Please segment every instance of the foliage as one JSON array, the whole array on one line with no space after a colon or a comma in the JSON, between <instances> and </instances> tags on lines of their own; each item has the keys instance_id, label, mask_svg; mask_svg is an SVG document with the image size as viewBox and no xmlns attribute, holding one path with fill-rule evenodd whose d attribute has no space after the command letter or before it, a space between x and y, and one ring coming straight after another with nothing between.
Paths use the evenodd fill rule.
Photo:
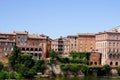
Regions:
<instances>
[{"instance_id":1,"label":"foliage","mask_svg":"<svg viewBox=\"0 0 120 80\"><path fill-rule=\"evenodd\" d=\"M14 46L13 50L9 58L9 61L13 70L20 74L21 75L17 75L18 78L21 76L25 78L30 78L34 76L35 74L36 76L36 73L40 71L41 73L45 68L44 61L42 60L34 60L32 59L32 55L28 54L24 54L20 52L18 48L15 46ZM15 74L14 73L10 73L12 74L9 76L13 78Z\"/></svg>"},{"instance_id":2,"label":"foliage","mask_svg":"<svg viewBox=\"0 0 120 80\"><path fill-rule=\"evenodd\" d=\"M118 65L117 70L120 77L120 66L119 67Z\"/></svg>"},{"instance_id":3,"label":"foliage","mask_svg":"<svg viewBox=\"0 0 120 80\"><path fill-rule=\"evenodd\" d=\"M0 63L0 72L4 67L2 63L1 61Z\"/></svg>"},{"instance_id":4,"label":"foliage","mask_svg":"<svg viewBox=\"0 0 120 80\"><path fill-rule=\"evenodd\" d=\"M90 53L88 52L77 52L74 51L70 52L70 54L73 59L80 58L82 59L85 58L88 60L89 60Z\"/></svg>"},{"instance_id":5,"label":"foliage","mask_svg":"<svg viewBox=\"0 0 120 80\"><path fill-rule=\"evenodd\" d=\"M50 57L53 59L58 57L59 56L59 52L52 50L51 50L49 54L49 58Z\"/></svg>"},{"instance_id":6,"label":"foliage","mask_svg":"<svg viewBox=\"0 0 120 80\"><path fill-rule=\"evenodd\" d=\"M43 72L46 68L44 60L37 60L36 59L35 64L33 68L37 71L35 72Z\"/></svg>"},{"instance_id":7,"label":"foliage","mask_svg":"<svg viewBox=\"0 0 120 80\"><path fill-rule=\"evenodd\" d=\"M110 66L107 64L106 64L102 67L101 71L106 75L110 73Z\"/></svg>"},{"instance_id":8,"label":"foliage","mask_svg":"<svg viewBox=\"0 0 120 80\"><path fill-rule=\"evenodd\" d=\"M7 75L7 72L3 70L0 72L0 79L6 79Z\"/></svg>"},{"instance_id":9,"label":"foliage","mask_svg":"<svg viewBox=\"0 0 120 80\"><path fill-rule=\"evenodd\" d=\"M60 57L59 55L58 60L62 63L70 63L70 59L66 57Z\"/></svg>"},{"instance_id":10,"label":"foliage","mask_svg":"<svg viewBox=\"0 0 120 80\"><path fill-rule=\"evenodd\" d=\"M84 64L62 64L61 67L62 71L66 71L64 72L69 71L76 73L81 70L84 74L86 74L88 70L88 66Z\"/></svg>"}]
</instances>

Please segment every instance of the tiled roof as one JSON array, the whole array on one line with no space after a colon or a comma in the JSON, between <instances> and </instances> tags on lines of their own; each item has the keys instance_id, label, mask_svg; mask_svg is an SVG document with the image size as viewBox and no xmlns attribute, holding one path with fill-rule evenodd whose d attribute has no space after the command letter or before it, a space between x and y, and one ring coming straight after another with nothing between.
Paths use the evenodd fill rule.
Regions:
<instances>
[{"instance_id":1,"label":"tiled roof","mask_svg":"<svg viewBox=\"0 0 120 80\"><path fill-rule=\"evenodd\" d=\"M12 33L19 34L28 34L28 32L27 31L23 32L15 31Z\"/></svg>"},{"instance_id":2,"label":"tiled roof","mask_svg":"<svg viewBox=\"0 0 120 80\"><path fill-rule=\"evenodd\" d=\"M48 37L44 35L31 34L29 34L28 37L29 38L42 39L46 39Z\"/></svg>"},{"instance_id":3,"label":"tiled roof","mask_svg":"<svg viewBox=\"0 0 120 80\"><path fill-rule=\"evenodd\" d=\"M2 34L5 35L3 34L10 35L15 35L15 33L7 32L4 32L0 33L1 34Z\"/></svg>"}]
</instances>

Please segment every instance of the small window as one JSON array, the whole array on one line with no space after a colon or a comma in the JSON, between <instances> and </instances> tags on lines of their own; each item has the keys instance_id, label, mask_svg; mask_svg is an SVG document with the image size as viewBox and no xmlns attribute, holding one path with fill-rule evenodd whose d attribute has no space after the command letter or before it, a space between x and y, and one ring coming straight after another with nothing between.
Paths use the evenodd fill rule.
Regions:
<instances>
[{"instance_id":1,"label":"small window","mask_svg":"<svg viewBox=\"0 0 120 80\"><path fill-rule=\"evenodd\" d=\"M117 67L118 63L118 62L116 62L115 64Z\"/></svg>"},{"instance_id":2,"label":"small window","mask_svg":"<svg viewBox=\"0 0 120 80\"><path fill-rule=\"evenodd\" d=\"M113 65L113 62L110 62L110 65Z\"/></svg>"}]
</instances>

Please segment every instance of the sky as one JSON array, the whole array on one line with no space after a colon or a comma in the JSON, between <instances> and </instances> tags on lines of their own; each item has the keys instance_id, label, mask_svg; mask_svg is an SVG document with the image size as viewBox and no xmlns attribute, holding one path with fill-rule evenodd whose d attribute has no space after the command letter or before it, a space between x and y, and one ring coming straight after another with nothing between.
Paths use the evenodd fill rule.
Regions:
<instances>
[{"instance_id":1,"label":"sky","mask_svg":"<svg viewBox=\"0 0 120 80\"><path fill-rule=\"evenodd\" d=\"M31 34L44 34L49 36L49 37L54 39L59 37L62 36L64 37L68 35L75 35L79 33L95 33L100 32L111 29L115 27L120 25L120 0L0 0L0 32L4 32L23 31L27 31Z\"/></svg>"}]
</instances>

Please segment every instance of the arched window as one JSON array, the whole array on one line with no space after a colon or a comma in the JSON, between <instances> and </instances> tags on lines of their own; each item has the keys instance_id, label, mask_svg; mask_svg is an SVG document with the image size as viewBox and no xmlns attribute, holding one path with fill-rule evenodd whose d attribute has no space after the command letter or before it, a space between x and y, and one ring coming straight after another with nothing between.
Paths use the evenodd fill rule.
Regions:
<instances>
[{"instance_id":1,"label":"arched window","mask_svg":"<svg viewBox=\"0 0 120 80\"><path fill-rule=\"evenodd\" d=\"M42 48L39 48L39 51L42 51Z\"/></svg>"},{"instance_id":2,"label":"arched window","mask_svg":"<svg viewBox=\"0 0 120 80\"><path fill-rule=\"evenodd\" d=\"M31 48L30 51L33 51L33 48Z\"/></svg>"},{"instance_id":3,"label":"arched window","mask_svg":"<svg viewBox=\"0 0 120 80\"><path fill-rule=\"evenodd\" d=\"M94 62L90 62L90 65L94 64L92 63Z\"/></svg>"},{"instance_id":4,"label":"arched window","mask_svg":"<svg viewBox=\"0 0 120 80\"><path fill-rule=\"evenodd\" d=\"M115 65L118 66L118 62L116 62Z\"/></svg>"},{"instance_id":5,"label":"arched window","mask_svg":"<svg viewBox=\"0 0 120 80\"><path fill-rule=\"evenodd\" d=\"M25 51L25 48L22 48L22 51Z\"/></svg>"},{"instance_id":6,"label":"arched window","mask_svg":"<svg viewBox=\"0 0 120 80\"><path fill-rule=\"evenodd\" d=\"M35 48L35 51L37 51L37 48Z\"/></svg>"},{"instance_id":7,"label":"arched window","mask_svg":"<svg viewBox=\"0 0 120 80\"><path fill-rule=\"evenodd\" d=\"M26 51L29 51L29 48L27 48Z\"/></svg>"},{"instance_id":8,"label":"arched window","mask_svg":"<svg viewBox=\"0 0 120 80\"><path fill-rule=\"evenodd\" d=\"M110 65L113 65L113 62L110 62Z\"/></svg>"},{"instance_id":9,"label":"arched window","mask_svg":"<svg viewBox=\"0 0 120 80\"><path fill-rule=\"evenodd\" d=\"M97 62L93 63L96 65L97 65Z\"/></svg>"}]
</instances>

